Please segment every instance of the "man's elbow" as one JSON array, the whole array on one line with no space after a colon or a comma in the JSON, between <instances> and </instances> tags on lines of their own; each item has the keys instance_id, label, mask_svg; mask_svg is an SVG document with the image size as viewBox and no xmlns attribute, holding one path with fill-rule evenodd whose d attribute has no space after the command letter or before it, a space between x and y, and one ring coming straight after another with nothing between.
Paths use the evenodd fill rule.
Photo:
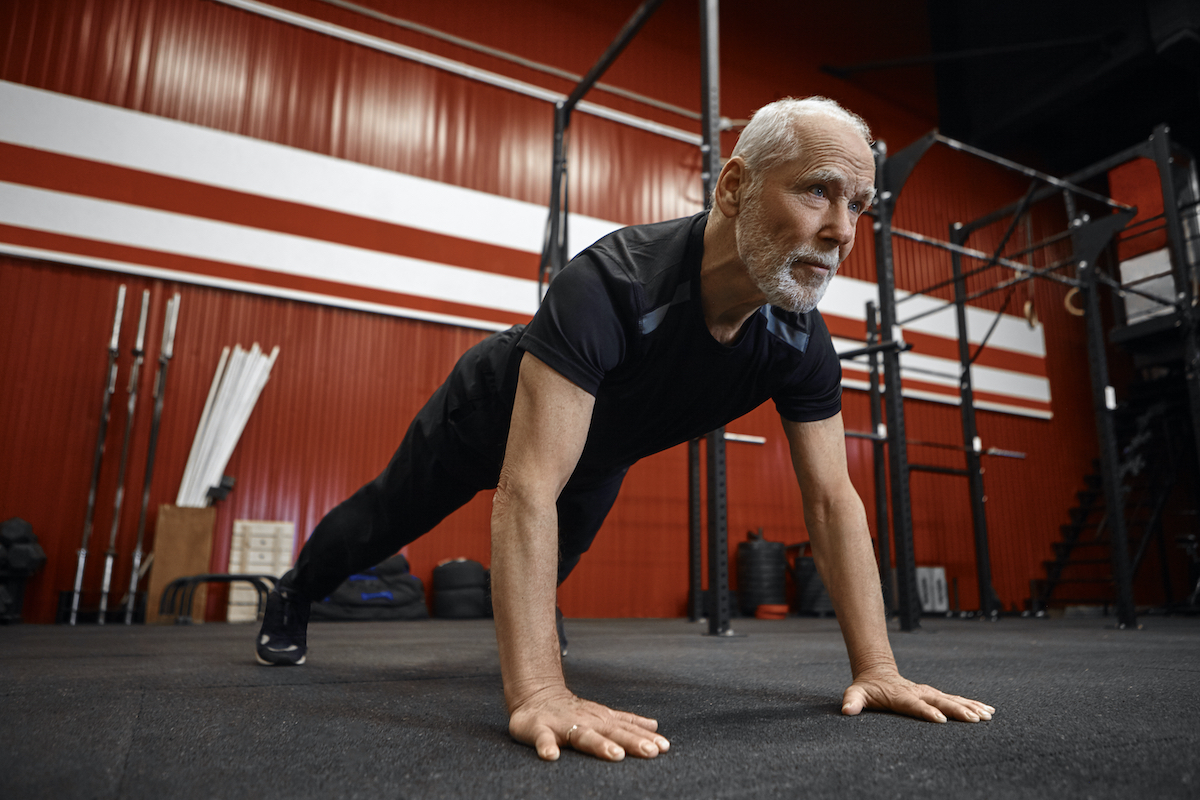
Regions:
<instances>
[{"instance_id":1,"label":"man's elbow","mask_svg":"<svg viewBox=\"0 0 1200 800\"><path fill-rule=\"evenodd\" d=\"M557 492L553 486L544 485L531 480L506 466L502 469L493 499L492 521L494 528L498 521L509 519L526 518L541 511L554 508L557 500Z\"/></svg>"}]
</instances>

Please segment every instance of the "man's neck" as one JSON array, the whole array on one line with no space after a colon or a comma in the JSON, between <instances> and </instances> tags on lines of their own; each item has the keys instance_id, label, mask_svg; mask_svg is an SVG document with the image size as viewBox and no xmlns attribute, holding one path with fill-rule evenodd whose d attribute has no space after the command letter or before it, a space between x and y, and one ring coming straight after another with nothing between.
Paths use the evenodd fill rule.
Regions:
<instances>
[{"instance_id":1,"label":"man's neck","mask_svg":"<svg viewBox=\"0 0 1200 800\"><path fill-rule=\"evenodd\" d=\"M704 235L704 252L700 269L701 301L706 325L713 338L726 346L735 343L746 321L766 302L766 298L751 279L746 267L738 254L733 220L723 217L718 213L707 220Z\"/></svg>"}]
</instances>

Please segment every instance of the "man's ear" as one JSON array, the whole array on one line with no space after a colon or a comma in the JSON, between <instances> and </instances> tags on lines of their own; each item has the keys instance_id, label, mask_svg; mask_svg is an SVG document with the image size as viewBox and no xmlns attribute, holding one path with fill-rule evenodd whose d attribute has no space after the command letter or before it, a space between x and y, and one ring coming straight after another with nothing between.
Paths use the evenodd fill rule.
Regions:
<instances>
[{"instance_id":1,"label":"man's ear","mask_svg":"<svg viewBox=\"0 0 1200 800\"><path fill-rule=\"evenodd\" d=\"M740 210L744 197L744 189L746 182L746 169L743 159L739 156L729 159L720 172L715 189L714 202L724 216L730 218L736 217Z\"/></svg>"}]
</instances>

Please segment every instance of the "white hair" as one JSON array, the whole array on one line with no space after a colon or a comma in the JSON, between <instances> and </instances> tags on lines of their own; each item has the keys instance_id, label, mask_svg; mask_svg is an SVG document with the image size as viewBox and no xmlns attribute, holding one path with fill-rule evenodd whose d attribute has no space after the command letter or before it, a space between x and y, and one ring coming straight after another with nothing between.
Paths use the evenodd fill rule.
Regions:
<instances>
[{"instance_id":1,"label":"white hair","mask_svg":"<svg viewBox=\"0 0 1200 800\"><path fill-rule=\"evenodd\" d=\"M848 124L870 145L872 141L869 127L861 117L846 109L835 101L821 96L800 99L785 98L766 105L754 112L740 136L730 157L741 157L746 165L749 180L754 185L769 168L799 155L798 122L803 116L818 115L834 118Z\"/></svg>"}]
</instances>

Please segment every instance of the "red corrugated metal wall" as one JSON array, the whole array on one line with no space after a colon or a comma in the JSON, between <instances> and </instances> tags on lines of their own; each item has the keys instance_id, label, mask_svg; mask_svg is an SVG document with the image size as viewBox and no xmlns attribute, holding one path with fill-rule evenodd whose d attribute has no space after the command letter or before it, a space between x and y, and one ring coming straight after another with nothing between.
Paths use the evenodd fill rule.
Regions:
<instances>
[{"instance_id":1,"label":"red corrugated metal wall","mask_svg":"<svg viewBox=\"0 0 1200 800\"><path fill-rule=\"evenodd\" d=\"M222 569L234 518L292 519L303 537L323 512L380 469L421 401L480 332L20 259L0 263L0 310L11 325L0 355L8 390L0 396L0 516L20 515L32 521L52 561L27 589L27 620L52 620L56 593L70 586L83 518L103 372L104 340L118 283L154 289L152 331L170 291L183 293L178 349L172 366L151 507L173 499L220 347L237 342L281 346L280 360L229 467L239 485L219 509L212 568ZM26 0L0 8L0 78L533 202L544 202L549 175L550 107L544 103L205 0ZM987 463L996 588L1007 605L1022 602L1093 450L1081 324L1061 311L1060 287L1039 284L1035 300L1045 324L1056 420L1048 422L983 412L979 424L988 445L1029 452L1025 461ZM734 119L783 94L828 93L865 115L895 151L934 125L930 109L913 106L907 85L855 87L818 72L818 65L887 54L896 24L920 28L919 18L870 27L843 11L857 47L846 47L844 36L797 53L793 25L797 12L785 3L763 2L727 9L723 24L723 111ZM683 614L686 591L685 464L678 448L637 465L596 546L561 592L564 611L573 616L653 616ZM699 207L698 156L689 145L577 113L572 130L572 210L627 223L674 217ZM379 2L387 12L578 72L585 72L634 7L598 3ZM770 539L805 539L798 497L777 419L764 407L729 428L768 437L766 446L730 444L730 524L733 542L763 525ZM935 152L916 170L900 206L899 226L942 237L950 221L970 219L1020 195L1025 185L995 170ZM605 79L686 107L697 106L699 67L694 3L668 2ZM974 567L965 489L952 479L921 475L914 480L918 562L943 564L959 583L964 607L974 605ZM569 84L310 0L280 1L280 6L556 89ZM415 571L427 580L438 558L463 555L488 562L488 498L482 496L409 550ZM954 407L911 401L912 438L957 442L958 416ZM106 539L122 411L115 410L87 585L98 584L100 540ZM897 246L901 286L914 290L946 275L949 261L902 243ZM144 461L149 375L143 388L129 487L136 497ZM870 449L855 440L849 446L852 474L870 509ZM689 120L601 94L606 105L688 129ZM844 273L873 280L869 228ZM847 428L868 428L865 396L846 393ZM119 548L125 570L136 523L136 502L127 503Z\"/></svg>"}]
</instances>

